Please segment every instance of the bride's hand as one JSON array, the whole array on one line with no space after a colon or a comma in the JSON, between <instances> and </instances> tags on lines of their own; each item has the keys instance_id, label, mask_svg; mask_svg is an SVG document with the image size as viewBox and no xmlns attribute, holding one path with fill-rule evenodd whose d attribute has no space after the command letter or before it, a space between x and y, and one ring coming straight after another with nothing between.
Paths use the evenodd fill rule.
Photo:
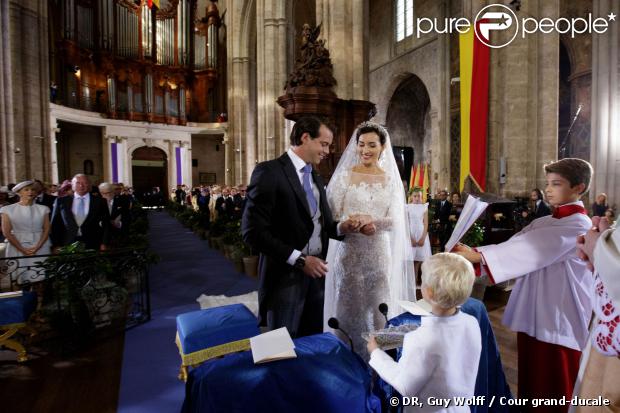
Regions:
<instances>
[{"instance_id":1,"label":"bride's hand","mask_svg":"<svg viewBox=\"0 0 620 413\"><path fill-rule=\"evenodd\" d=\"M368 236L373 235L376 233L376 226L372 223L368 224L367 224L360 229L360 232L363 234Z\"/></svg>"},{"instance_id":2,"label":"bride's hand","mask_svg":"<svg viewBox=\"0 0 620 413\"><path fill-rule=\"evenodd\" d=\"M360 224L360 228L372 223L374 221L373 220L372 216L363 214L356 214L349 217L352 219L357 220Z\"/></svg>"}]
</instances>

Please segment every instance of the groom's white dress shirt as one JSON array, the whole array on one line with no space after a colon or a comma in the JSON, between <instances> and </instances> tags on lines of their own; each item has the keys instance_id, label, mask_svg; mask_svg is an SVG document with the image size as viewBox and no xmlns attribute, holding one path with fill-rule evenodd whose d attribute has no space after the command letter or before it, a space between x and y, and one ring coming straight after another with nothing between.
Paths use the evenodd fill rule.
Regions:
<instances>
[{"instance_id":1,"label":"groom's white dress shirt","mask_svg":"<svg viewBox=\"0 0 620 413\"><path fill-rule=\"evenodd\" d=\"M307 244L303 249L303 252L307 255L319 255L322 251L322 244L320 235L321 229L321 224L319 219L321 215L320 206L313 217L314 229L313 233ZM291 160L296 171L301 185L303 187L303 169L306 165L306 162L302 159L290 148L286 151ZM294 250L286 261L290 265L294 265L296 260L302 253L302 251ZM313 180L311 180L312 188L315 198L317 201L317 205L320 205L320 192Z\"/></svg>"}]
</instances>

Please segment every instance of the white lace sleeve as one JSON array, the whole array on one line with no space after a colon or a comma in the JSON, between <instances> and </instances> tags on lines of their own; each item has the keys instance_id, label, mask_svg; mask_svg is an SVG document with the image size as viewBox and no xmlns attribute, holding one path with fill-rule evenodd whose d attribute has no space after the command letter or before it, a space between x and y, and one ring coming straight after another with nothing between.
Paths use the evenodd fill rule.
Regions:
<instances>
[{"instance_id":1,"label":"white lace sleeve","mask_svg":"<svg viewBox=\"0 0 620 413\"><path fill-rule=\"evenodd\" d=\"M334 221L342 221L347 218L344 215L344 199L349 185L348 172L345 172L333 178L329 183L327 190L327 197Z\"/></svg>"},{"instance_id":2,"label":"white lace sleeve","mask_svg":"<svg viewBox=\"0 0 620 413\"><path fill-rule=\"evenodd\" d=\"M391 216L390 215L390 211L389 208L386 215L386 217L379 218L374 220L373 222L375 225L377 230L380 231L388 231L392 229L393 220Z\"/></svg>"}]
</instances>

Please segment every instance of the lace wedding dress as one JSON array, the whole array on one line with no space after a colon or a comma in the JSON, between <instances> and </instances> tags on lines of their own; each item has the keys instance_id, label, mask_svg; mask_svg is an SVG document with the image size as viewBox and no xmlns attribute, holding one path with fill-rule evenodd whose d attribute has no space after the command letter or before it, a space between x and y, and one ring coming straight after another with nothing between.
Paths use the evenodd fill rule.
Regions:
<instances>
[{"instance_id":1,"label":"lace wedding dress","mask_svg":"<svg viewBox=\"0 0 620 413\"><path fill-rule=\"evenodd\" d=\"M350 334L354 344L355 351L368 361L366 342L362 337L362 333L383 328L385 324L385 319L378 309L379 304L390 302L390 289L389 280L391 257L389 232L392 225L390 210L393 198L387 175L371 175L350 171L340 175L330 188L328 199L334 218L342 222L352 215L360 214L372 216L377 232L369 237L360 233L347 234L337 250L333 260L328 263L330 269L328 275L333 283L333 291L328 299L333 301L329 307L333 308L333 314L325 314L326 319L336 316L341 327ZM341 340L349 341L341 335Z\"/></svg>"}]
</instances>

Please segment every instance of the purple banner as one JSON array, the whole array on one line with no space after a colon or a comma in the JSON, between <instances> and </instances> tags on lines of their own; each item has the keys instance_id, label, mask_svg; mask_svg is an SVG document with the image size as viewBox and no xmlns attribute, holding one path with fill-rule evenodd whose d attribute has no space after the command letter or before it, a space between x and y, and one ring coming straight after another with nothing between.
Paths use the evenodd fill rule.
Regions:
<instances>
[{"instance_id":1,"label":"purple banner","mask_svg":"<svg viewBox=\"0 0 620 413\"><path fill-rule=\"evenodd\" d=\"M112 181L113 183L117 183L119 182L118 175L118 158L117 147L117 143L111 143L111 149L112 171Z\"/></svg>"},{"instance_id":2,"label":"purple banner","mask_svg":"<svg viewBox=\"0 0 620 413\"><path fill-rule=\"evenodd\" d=\"M175 151L176 165L177 185L181 185L183 184L182 179L182 173L181 152L181 148L176 146Z\"/></svg>"}]
</instances>

